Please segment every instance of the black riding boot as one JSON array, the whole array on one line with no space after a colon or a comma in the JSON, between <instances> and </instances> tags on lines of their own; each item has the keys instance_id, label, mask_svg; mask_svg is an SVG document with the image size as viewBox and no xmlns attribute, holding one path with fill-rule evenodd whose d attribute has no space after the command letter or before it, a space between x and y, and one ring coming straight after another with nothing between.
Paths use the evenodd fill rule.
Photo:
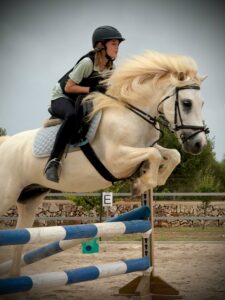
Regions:
<instances>
[{"instance_id":1,"label":"black riding boot","mask_svg":"<svg viewBox=\"0 0 225 300\"><path fill-rule=\"evenodd\" d=\"M45 173L46 178L51 181L55 182L59 182L59 168L60 164L61 164L59 159L58 158L54 158L50 160L49 160L46 166L44 171Z\"/></svg>"},{"instance_id":2,"label":"black riding boot","mask_svg":"<svg viewBox=\"0 0 225 300\"><path fill-rule=\"evenodd\" d=\"M75 113L70 115L65 119L58 132L56 138L53 149L45 168L44 172L46 176L47 179L56 182L60 181L59 180L59 169L60 161L61 159L67 144L71 141L71 137L76 135L77 134L78 122L78 118L76 118L76 114Z\"/></svg>"}]
</instances>

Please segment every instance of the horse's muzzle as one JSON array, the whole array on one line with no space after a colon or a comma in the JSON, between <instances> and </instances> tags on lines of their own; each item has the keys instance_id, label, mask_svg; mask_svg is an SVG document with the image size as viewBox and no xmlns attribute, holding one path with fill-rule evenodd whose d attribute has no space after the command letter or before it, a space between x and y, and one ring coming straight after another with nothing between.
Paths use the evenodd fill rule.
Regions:
<instances>
[{"instance_id":1,"label":"horse's muzzle","mask_svg":"<svg viewBox=\"0 0 225 300\"><path fill-rule=\"evenodd\" d=\"M194 155L197 155L201 153L206 145L207 145L207 141L205 132L201 131L185 130L180 134L180 138L182 142L183 150L188 153L190 153Z\"/></svg>"}]
</instances>

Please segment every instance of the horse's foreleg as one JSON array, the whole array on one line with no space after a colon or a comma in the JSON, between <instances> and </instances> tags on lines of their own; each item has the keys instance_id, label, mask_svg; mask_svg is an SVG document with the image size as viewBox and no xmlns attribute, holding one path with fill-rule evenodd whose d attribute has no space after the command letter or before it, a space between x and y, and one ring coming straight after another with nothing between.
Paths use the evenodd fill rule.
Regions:
<instances>
[{"instance_id":1,"label":"horse's foreleg","mask_svg":"<svg viewBox=\"0 0 225 300\"><path fill-rule=\"evenodd\" d=\"M158 172L162 157L160 153L157 149L152 147L146 148L136 148L125 146L117 146L116 150L113 154L110 150L111 154L110 162L112 172L115 176L119 177L123 177L127 176L127 172L132 173L134 169L144 161L148 161L150 166L150 167L146 169L144 173L134 182L133 188L133 192L138 195L151 188L154 188L157 184Z\"/></svg>"},{"instance_id":2,"label":"horse's foreleg","mask_svg":"<svg viewBox=\"0 0 225 300\"><path fill-rule=\"evenodd\" d=\"M160 152L162 156L162 160L160 168L159 167L158 180L157 185L164 185L171 174L175 168L180 162L181 159L180 154L177 150L173 149L168 149L158 145L155 145L155 146Z\"/></svg>"},{"instance_id":3,"label":"horse's foreleg","mask_svg":"<svg viewBox=\"0 0 225 300\"><path fill-rule=\"evenodd\" d=\"M35 213L37 208L42 201L44 197L47 193L43 193L39 195L28 199L27 198L25 202L19 202L17 203L18 213L18 219L17 223L16 228L28 228L32 227L35 217ZM12 264L10 270L10 275L13 276L19 276L20 274L20 269L22 253L24 246L25 245L17 245L19 246L14 246Z\"/></svg>"},{"instance_id":4,"label":"horse's foreleg","mask_svg":"<svg viewBox=\"0 0 225 300\"><path fill-rule=\"evenodd\" d=\"M11 178L9 172L4 171L4 169L2 165L1 164L0 171L0 216L5 213L14 205L16 204L16 200L17 200L20 194L21 190L21 188L19 184L18 185L12 180L15 178Z\"/></svg>"}]
</instances>

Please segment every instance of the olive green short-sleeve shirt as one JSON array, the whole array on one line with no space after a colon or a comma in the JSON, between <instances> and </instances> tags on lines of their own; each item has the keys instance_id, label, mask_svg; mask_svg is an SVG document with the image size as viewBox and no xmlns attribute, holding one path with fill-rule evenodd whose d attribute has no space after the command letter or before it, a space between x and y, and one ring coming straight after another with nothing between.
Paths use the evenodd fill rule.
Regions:
<instances>
[{"instance_id":1,"label":"olive green short-sleeve shirt","mask_svg":"<svg viewBox=\"0 0 225 300\"><path fill-rule=\"evenodd\" d=\"M80 61L74 68L69 75L69 78L72 80L77 84L78 84L83 80L81 79L86 78L90 76L93 70L93 64L92 60L88 57L86 57ZM66 97L63 93L62 89L59 83L57 83L53 88L52 93L51 100L54 100L61 97Z\"/></svg>"},{"instance_id":2,"label":"olive green short-sleeve shirt","mask_svg":"<svg viewBox=\"0 0 225 300\"><path fill-rule=\"evenodd\" d=\"M77 84L79 84L83 79L84 78L88 78L91 74L93 70L98 72L102 77L107 77L109 73L109 70L107 69L103 70L105 71L100 72L98 67L95 64L94 66L92 60L88 57L86 57L80 61L74 68L69 75L69 78ZM57 83L53 88L52 93L51 100L54 100L61 97L67 97L64 93L63 95L63 91L59 83ZM114 70L114 65L113 68Z\"/></svg>"}]
</instances>

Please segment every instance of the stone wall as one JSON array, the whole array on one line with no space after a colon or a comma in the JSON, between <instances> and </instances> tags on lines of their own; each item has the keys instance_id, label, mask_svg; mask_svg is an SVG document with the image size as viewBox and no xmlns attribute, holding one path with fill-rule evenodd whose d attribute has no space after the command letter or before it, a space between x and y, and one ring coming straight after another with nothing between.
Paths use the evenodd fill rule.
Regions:
<instances>
[{"instance_id":1,"label":"stone wall","mask_svg":"<svg viewBox=\"0 0 225 300\"><path fill-rule=\"evenodd\" d=\"M182 226L211 226L224 226L225 220L208 221L204 220L188 220L187 217L219 217L225 218L225 202L213 202L209 203L208 207L205 209L201 201L155 201L154 204L155 226L163 227ZM39 207L36 215L39 220L36 220L34 225L37 226L66 225L82 223L99 222L100 217L99 215L99 211L94 210L88 211L84 211L83 207L75 205L72 201L66 200L44 200L41 206ZM115 203L113 207L109 208L107 213L109 217L113 217L131 210L140 206L140 202L130 201L121 201ZM14 217L17 216L17 212L16 207L12 207L4 216ZM10 221L1 221L1 226L15 226L16 220L12 220ZM159 217L181 217L183 220L158 220ZM54 220L45 220L40 218L53 217ZM85 220L88 216L92 220ZM68 220L62 220L65 216ZM106 211L104 211L104 216L106 216ZM69 220L71 217L76 219Z\"/></svg>"}]
</instances>

